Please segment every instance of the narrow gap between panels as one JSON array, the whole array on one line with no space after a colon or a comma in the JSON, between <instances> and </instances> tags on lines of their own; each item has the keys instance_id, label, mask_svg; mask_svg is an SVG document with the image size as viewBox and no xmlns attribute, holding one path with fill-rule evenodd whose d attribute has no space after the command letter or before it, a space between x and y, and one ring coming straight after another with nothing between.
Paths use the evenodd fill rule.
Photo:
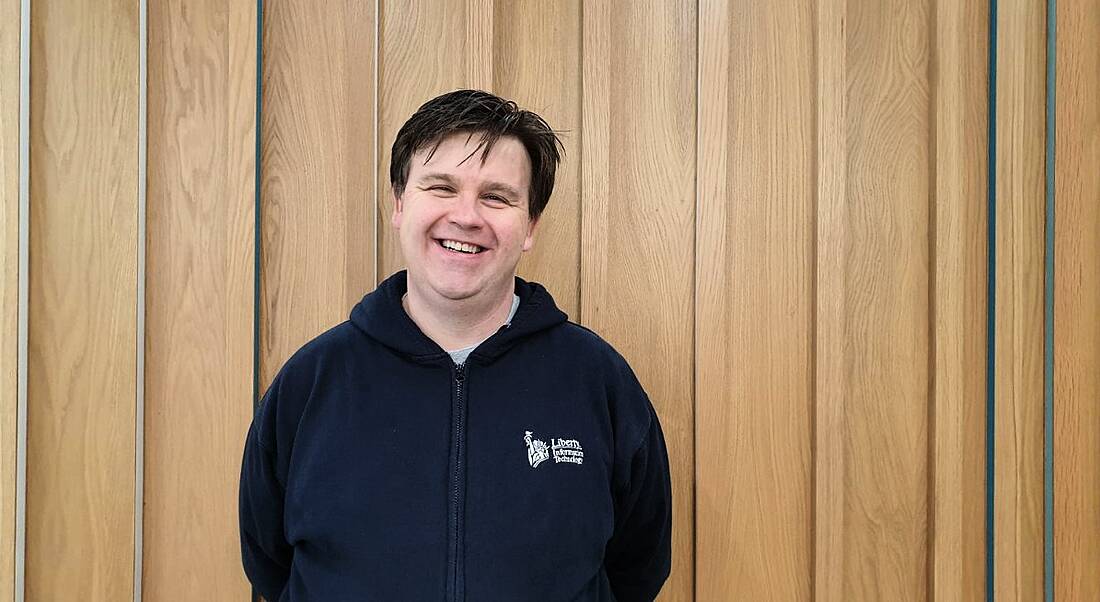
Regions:
<instances>
[{"instance_id":1,"label":"narrow gap between panels","mask_svg":"<svg viewBox=\"0 0 1100 602\"><path fill-rule=\"evenodd\" d=\"M988 93L987 125L988 129L987 164L987 279L986 402L986 496L985 526L986 530L986 601L994 602L994 555L995 469L996 461L995 450L995 357L996 265L996 129L997 115L996 92L997 85L998 9L998 0L990 0L989 15Z\"/></svg>"},{"instance_id":2,"label":"narrow gap between panels","mask_svg":"<svg viewBox=\"0 0 1100 602\"><path fill-rule=\"evenodd\" d=\"M1044 318L1044 597L1047 602L1054 602L1054 433L1054 392L1053 387L1054 367L1053 363L1054 307L1055 201L1056 81L1056 0L1047 0L1046 85L1045 211Z\"/></svg>"},{"instance_id":3,"label":"narrow gap between panels","mask_svg":"<svg viewBox=\"0 0 1100 602\"><path fill-rule=\"evenodd\" d=\"M372 210L371 223L373 260L372 287L376 287L380 281L379 276L379 231L381 222L380 189L381 179L379 175L381 151L380 146L380 118L379 93L381 78L380 70L381 66L380 56L381 40L381 13L380 0L375 0L374 5L373 81L372 142Z\"/></svg>"},{"instance_id":4,"label":"narrow gap between panels","mask_svg":"<svg viewBox=\"0 0 1100 602\"><path fill-rule=\"evenodd\" d=\"M138 143L137 220L136 332L135 434L134 469L134 523L133 602L142 602L143 548L144 466L145 364L146 241L147 189L147 131L148 16L147 0L140 0L139 7Z\"/></svg>"},{"instance_id":5,"label":"narrow gap between panels","mask_svg":"<svg viewBox=\"0 0 1100 602\"><path fill-rule=\"evenodd\" d=\"M30 0L21 0L20 14L19 71L19 96L18 247L17 354L16 465L14 568L14 602L24 602L25 583L26 511L27 398L29 290L29 212L30 208L29 189L30 161L29 128L30 81Z\"/></svg>"},{"instance_id":6,"label":"narrow gap between panels","mask_svg":"<svg viewBox=\"0 0 1100 602\"><path fill-rule=\"evenodd\" d=\"M256 57L255 88L256 102L255 106L254 207L254 279L253 302L253 356L252 379L252 400L253 416L259 403L260 339L261 301L261 252L262 248L261 215L261 146L262 112L263 20L263 0L257 0L256 25ZM252 586L250 594L249 602L258 601L258 592Z\"/></svg>"},{"instance_id":7,"label":"narrow gap between panels","mask_svg":"<svg viewBox=\"0 0 1100 602\"><path fill-rule=\"evenodd\" d=\"M699 594L698 564L699 560L698 545L698 465L698 408L698 331L699 325L698 280L699 218L700 202L699 177L700 139L699 128L700 122L701 94L700 27L701 23L700 2L695 2L695 93L694 112L695 156L694 160L695 174L694 178L692 251L693 263L691 291L693 303L692 312L691 347L693 369L691 373L692 427L692 542L691 577L693 598L697 599Z\"/></svg>"}]
</instances>

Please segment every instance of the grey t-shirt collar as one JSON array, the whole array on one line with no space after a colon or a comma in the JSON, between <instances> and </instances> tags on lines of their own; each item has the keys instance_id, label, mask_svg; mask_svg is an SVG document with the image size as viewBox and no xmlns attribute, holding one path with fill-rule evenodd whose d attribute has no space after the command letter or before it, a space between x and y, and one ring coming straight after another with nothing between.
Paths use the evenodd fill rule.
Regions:
<instances>
[{"instance_id":1,"label":"grey t-shirt collar","mask_svg":"<svg viewBox=\"0 0 1100 602\"><path fill-rule=\"evenodd\" d=\"M456 366L462 366L468 357L486 338L472 345L456 350L447 350ZM505 326L509 325L516 313L520 303L520 298L514 294L509 314L505 322Z\"/></svg>"}]
</instances>

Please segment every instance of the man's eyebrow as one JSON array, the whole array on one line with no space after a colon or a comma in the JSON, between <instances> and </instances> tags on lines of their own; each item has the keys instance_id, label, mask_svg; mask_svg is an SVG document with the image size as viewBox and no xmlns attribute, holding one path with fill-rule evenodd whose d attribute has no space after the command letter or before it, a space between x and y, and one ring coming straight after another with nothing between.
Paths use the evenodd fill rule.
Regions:
<instances>
[{"instance_id":1,"label":"man's eyebrow","mask_svg":"<svg viewBox=\"0 0 1100 602\"><path fill-rule=\"evenodd\" d=\"M448 174L444 173L426 173L418 179L421 181L440 181L451 184L455 183L455 179Z\"/></svg>"},{"instance_id":2,"label":"man's eyebrow","mask_svg":"<svg viewBox=\"0 0 1100 602\"><path fill-rule=\"evenodd\" d=\"M484 190L489 191L493 191L502 193L506 196L516 199L520 198L520 192L510 185L499 182L489 182L484 186Z\"/></svg>"},{"instance_id":3,"label":"man's eyebrow","mask_svg":"<svg viewBox=\"0 0 1100 602\"><path fill-rule=\"evenodd\" d=\"M519 191L511 185L502 182L490 181L483 186L483 190L487 192L498 192L515 199L519 199L521 195ZM430 172L423 175L418 178L418 182L440 182L452 185L457 185L455 178L450 175L445 173Z\"/></svg>"}]
</instances>

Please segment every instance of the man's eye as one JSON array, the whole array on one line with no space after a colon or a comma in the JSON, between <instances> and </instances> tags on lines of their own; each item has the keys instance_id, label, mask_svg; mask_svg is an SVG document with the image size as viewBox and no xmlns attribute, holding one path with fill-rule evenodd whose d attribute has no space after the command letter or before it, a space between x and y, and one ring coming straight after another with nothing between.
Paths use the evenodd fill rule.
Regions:
<instances>
[{"instance_id":1,"label":"man's eye","mask_svg":"<svg viewBox=\"0 0 1100 602\"><path fill-rule=\"evenodd\" d=\"M494 194L490 194L483 197L496 203L511 204L508 200L500 196Z\"/></svg>"},{"instance_id":2,"label":"man's eye","mask_svg":"<svg viewBox=\"0 0 1100 602\"><path fill-rule=\"evenodd\" d=\"M432 191L436 191L445 192L449 193L454 191L450 186L436 185L428 188L427 190Z\"/></svg>"}]
</instances>

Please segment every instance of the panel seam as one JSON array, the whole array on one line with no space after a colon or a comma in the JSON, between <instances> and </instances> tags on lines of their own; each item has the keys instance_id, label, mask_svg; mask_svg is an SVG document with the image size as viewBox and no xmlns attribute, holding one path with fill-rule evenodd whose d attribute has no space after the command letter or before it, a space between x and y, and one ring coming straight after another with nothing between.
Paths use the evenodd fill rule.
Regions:
<instances>
[{"instance_id":1,"label":"panel seam","mask_svg":"<svg viewBox=\"0 0 1100 602\"><path fill-rule=\"evenodd\" d=\"M694 179L693 249L692 292L692 329L691 333L692 345L691 399L693 416L692 443L693 476L692 483L692 598L698 598L698 480L699 475L698 440L699 425L698 420L698 328L699 264L698 260L699 246L699 218L701 196L699 183L700 163L699 147L701 143L700 131L701 91L701 30L700 1L695 1L695 116L694 132L695 136Z\"/></svg>"},{"instance_id":2,"label":"panel seam","mask_svg":"<svg viewBox=\"0 0 1100 602\"><path fill-rule=\"evenodd\" d=\"M811 8L813 66L812 87L813 106L811 111L813 142L811 148L813 187L811 207L811 269L810 314L808 354L809 376L809 406L807 410L809 421L809 470L808 529L809 535L808 568L809 601L818 601L816 571L818 552L816 532L818 472L817 466L818 450L817 438L818 418L818 357L817 353L820 309L819 288L820 234L821 189L820 106L822 101L820 29L821 17L820 3L814 3Z\"/></svg>"},{"instance_id":3,"label":"panel seam","mask_svg":"<svg viewBox=\"0 0 1100 602\"><path fill-rule=\"evenodd\" d=\"M932 1L928 24L930 56L925 73L932 91L929 106L929 188L927 213L929 278L927 282L928 324L928 351L926 368L928 372L928 395L926 439L927 486L925 495L927 531L930 535L926 541L926 587L930 598L934 600L936 589L936 543L937 539L936 520L938 437L937 421L939 398L936 366L939 353L937 331L938 316L937 297L939 268L937 250L938 231L937 210L939 183L939 165L938 129L940 116L939 105L940 95L943 90L941 79L935 76L941 73L939 45L945 41L938 39L939 3Z\"/></svg>"},{"instance_id":4,"label":"panel seam","mask_svg":"<svg viewBox=\"0 0 1100 602\"><path fill-rule=\"evenodd\" d=\"M372 212L373 283L373 287L379 284L379 258L380 252L378 244L381 219L381 213L379 188L380 184L379 171L382 167L380 163L380 154L379 86L381 79L380 68L381 26L380 19L381 15L380 0L374 0L374 14L373 91L372 163L373 167L372 196L373 203Z\"/></svg>"},{"instance_id":5,"label":"panel seam","mask_svg":"<svg viewBox=\"0 0 1100 602\"><path fill-rule=\"evenodd\" d=\"M994 602L995 568L995 518L996 448L995 442L996 412L996 349L995 345L996 280L996 176L997 156L996 152L997 90L998 0L990 0L988 30L989 34L987 108L987 246L986 361L986 457L985 462L986 482L985 541L986 565L986 601Z\"/></svg>"},{"instance_id":6,"label":"panel seam","mask_svg":"<svg viewBox=\"0 0 1100 602\"><path fill-rule=\"evenodd\" d=\"M142 602L144 477L145 348L146 240L147 188L147 118L148 16L148 0L139 0L139 24L138 127L137 237L136 344L135 420L134 481L134 533L133 596L134 602Z\"/></svg>"},{"instance_id":7,"label":"panel seam","mask_svg":"<svg viewBox=\"0 0 1100 602\"><path fill-rule=\"evenodd\" d=\"M262 173L262 99L263 37L263 0L257 0L256 9L256 50L254 136L254 234L253 249L254 253L253 310L253 325L252 406L254 415L259 402L260 350L260 337L262 265L262 211L261 195ZM254 584L251 588L249 602L259 599Z\"/></svg>"},{"instance_id":8,"label":"panel seam","mask_svg":"<svg viewBox=\"0 0 1100 602\"><path fill-rule=\"evenodd\" d=\"M1048 602L1053 602L1055 597L1054 552L1054 357L1054 286L1055 224L1055 188L1056 166L1055 162L1056 124L1056 75L1057 57L1056 48L1057 0L1047 0L1046 79L1046 94L1045 202L1044 317L1044 532L1044 599Z\"/></svg>"},{"instance_id":9,"label":"panel seam","mask_svg":"<svg viewBox=\"0 0 1100 602\"><path fill-rule=\"evenodd\" d=\"M578 261L577 277L576 312L575 321L579 324L585 323L584 306L584 279L585 257L583 252L585 224L584 215L585 200L586 140L589 134L585 129L585 115L586 95L584 71L587 58L585 51L585 4L582 0L579 4L578 16L579 44L579 63L578 74L580 135L578 143L579 154L578 175L578 193L577 216L578 223L577 252Z\"/></svg>"},{"instance_id":10,"label":"panel seam","mask_svg":"<svg viewBox=\"0 0 1100 602\"><path fill-rule=\"evenodd\" d=\"M30 110L30 0L21 0L20 25L20 47L19 161L18 286L17 317L17 391L15 537L14 596L15 602L23 602L25 594L26 502L28 356L29 280L29 253L30 201L29 197L30 153L29 134Z\"/></svg>"}]
</instances>

